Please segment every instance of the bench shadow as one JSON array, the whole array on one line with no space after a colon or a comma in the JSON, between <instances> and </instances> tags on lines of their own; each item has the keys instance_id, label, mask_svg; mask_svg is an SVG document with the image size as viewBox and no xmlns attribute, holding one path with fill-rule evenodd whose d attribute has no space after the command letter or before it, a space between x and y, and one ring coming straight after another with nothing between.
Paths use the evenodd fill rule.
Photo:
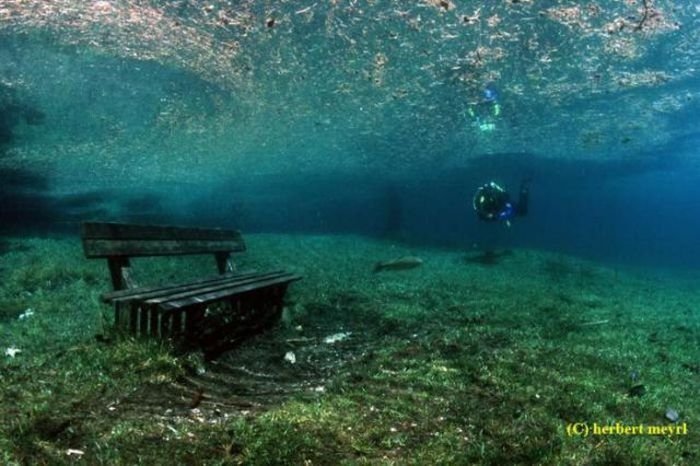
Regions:
<instances>
[{"instance_id":1,"label":"bench shadow","mask_svg":"<svg viewBox=\"0 0 700 466\"><path fill-rule=\"evenodd\" d=\"M212 339L211 330L196 336L195 340L182 341L178 348L180 356L187 359L187 373L173 383L144 386L120 402L120 410L138 416L148 413L171 416L200 416L209 420L222 419L235 415L252 415L274 407L293 397L302 400L314 400L323 395L327 386L341 373L344 367L378 343L369 324L372 320L354 319L348 311L344 319L341 313L330 314L327 310L317 309L291 326L280 321L273 315L264 327L234 331L238 322L230 321L215 329L216 336ZM346 331L351 335L345 340L328 343L326 337ZM212 341L216 343L213 352L205 353ZM221 342L221 334L229 331L233 332Z\"/></svg>"},{"instance_id":2,"label":"bench shadow","mask_svg":"<svg viewBox=\"0 0 700 466\"><path fill-rule=\"evenodd\" d=\"M491 266L498 265L505 258L512 256L513 252L510 250L497 251L493 250L487 250L474 254L465 256L463 260L465 264L476 264L484 266Z\"/></svg>"}]
</instances>

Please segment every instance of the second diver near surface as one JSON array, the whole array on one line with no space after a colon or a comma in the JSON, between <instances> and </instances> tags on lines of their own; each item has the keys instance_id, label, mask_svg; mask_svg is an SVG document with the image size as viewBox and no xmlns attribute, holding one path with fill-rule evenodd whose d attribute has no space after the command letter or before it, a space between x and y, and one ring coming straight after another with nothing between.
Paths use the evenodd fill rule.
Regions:
<instances>
[{"instance_id":1,"label":"second diver near surface","mask_svg":"<svg viewBox=\"0 0 700 466\"><path fill-rule=\"evenodd\" d=\"M473 207L479 219L486 221L505 221L508 226L510 226L510 220L517 216L525 216L528 212L528 199L529 195L528 180L523 180L520 187L518 202L516 203L510 200L509 193L493 181L491 181L479 187L476 192L473 199Z\"/></svg>"},{"instance_id":2,"label":"second diver near surface","mask_svg":"<svg viewBox=\"0 0 700 466\"><path fill-rule=\"evenodd\" d=\"M501 106L499 102L499 94L493 83L489 83L483 90L482 94L479 100L469 105L467 111L467 115L471 118L475 125L481 132L488 133L496 130L496 124L501 114Z\"/></svg>"}]
</instances>

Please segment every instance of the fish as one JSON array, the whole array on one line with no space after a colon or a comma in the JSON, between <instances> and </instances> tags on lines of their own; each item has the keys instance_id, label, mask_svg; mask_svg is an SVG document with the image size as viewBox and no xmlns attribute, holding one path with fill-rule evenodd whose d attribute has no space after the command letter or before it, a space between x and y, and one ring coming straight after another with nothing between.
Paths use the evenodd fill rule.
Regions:
<instances>
[{"instance_id":1,"label":"fish","mask_svg":"<svg viewBox=\"0 0 700 466\"><path fill-rule=\"evenodd\" d=\"M399 258L387 261L381 262L377 262L374 267L373 272L377 273L381 271L388 270L392 271L413 269L422 265L423 261L421 258L413 256L405 256Z\"/></svg>"}]
</instances>

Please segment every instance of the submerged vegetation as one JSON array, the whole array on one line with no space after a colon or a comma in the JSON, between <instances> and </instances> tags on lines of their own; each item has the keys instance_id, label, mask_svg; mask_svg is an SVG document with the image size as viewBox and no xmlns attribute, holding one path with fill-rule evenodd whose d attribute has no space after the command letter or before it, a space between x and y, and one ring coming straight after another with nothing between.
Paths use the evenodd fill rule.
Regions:
<instances>
[{"instance_id":1,"label":"submerged vegetation","mask_svg":"<svg viewBox=\"0 0 700 466\"><path fill-rule=\"evenodd\" d=\"M276 329L252 339L215 361L205 362L197 352L184 352L167 342L133 339L111 328L111 311L99 302L99 294L109 288L106 265L83 259L76 239L8 240L2 259L0 298L0 334L4 354L0 362L0 453L2 464L59 464L81 459L90 464L692 464L700 462L699 436L694 424L700 410L697 392L700 325L688 318L697 314L698 296L684 281L613 270L564 256L515 249L487 268L457 251L416 250L354 237L249 236L250 253L238 260L241 267L264 268L278 266L301 273L306 278L290 288L288 308ZM568 423L687 426L687 434L675 436L568 436ZM155 259L134 264L136 276L166 278L180 270L178 260ZM419 255L425 263L418 269L373 275L374 262L406 255ZM189 263L195 272L212 271L214 262L202 257ZM669 411L678 417L675 425L666 417Z\"/></svg>"},{"instance_id":2,"label":"submerged vegetation","mask_svg":"<svg viewBox=\"0 0 700 466\"><path fill-rule=\"evenodd\" d=\"M675 243L665 227L679 223L658 214L678 208L688 244L697 244L687 213L694 192L676 194L693 175L640 185L638 197L609 196L633 184L615 175L638 174L696 160L700 8L692 1L644 0L458 2L451 0L379 1L127 0L3 0L0 7L0 221L2 232L33 231L55 234L86 218L248 225L261 218L257 231L383 232L393 238L412 238L411 224L445 235L464 218L464 202L477 178L536 176L543 213L531 238L561 225L607 250L627 242L625 232L605 227L626 222L638 247ZM567 256L521 249L475 252L414 247L352 236L287 235L247 235L251 253L239 259L239 268L298 272L305 279L291 286L286 309L276 327L212 361L168 341L134 338L114 328L112 311L99 300L110 284L106 264L83 258L77 239L0 238L0 464L377 464L700 464L700 432L694 423L700 413L700 327L697 279L606 267ZM133 260L137 283L171 282L214 272L213 259L201 258ZM584 434L592 426L653 426L683 429L674 435Z\"/></svg>"}]
</instances>

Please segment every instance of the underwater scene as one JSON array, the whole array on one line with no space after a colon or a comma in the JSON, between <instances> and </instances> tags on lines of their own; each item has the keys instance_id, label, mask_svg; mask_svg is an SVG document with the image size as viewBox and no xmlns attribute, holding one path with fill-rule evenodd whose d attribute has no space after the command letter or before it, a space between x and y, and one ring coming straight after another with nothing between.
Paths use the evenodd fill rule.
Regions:
<instances>
[{"instance_id":1,"label":"underwater scene","mask_svg":"<svg viewBox=\"0 0 700 466\"><path fill-rule=\"evenodd\" d=\"M0 0L0 465L699 465L700 454L700 3L689 0Z\"/></svg>"}]
</instances>

